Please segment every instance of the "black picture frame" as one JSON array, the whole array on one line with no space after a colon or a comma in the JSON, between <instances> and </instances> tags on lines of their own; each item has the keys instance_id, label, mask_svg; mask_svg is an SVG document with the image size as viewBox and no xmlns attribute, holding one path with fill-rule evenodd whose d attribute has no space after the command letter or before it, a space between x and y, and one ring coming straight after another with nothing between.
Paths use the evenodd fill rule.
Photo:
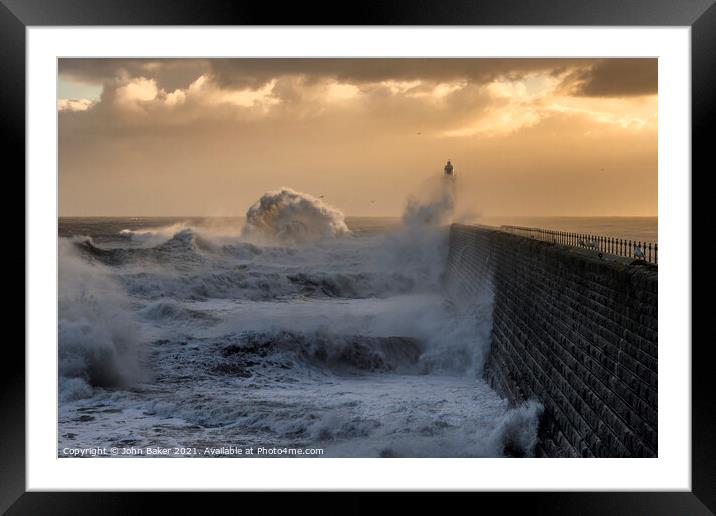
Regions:
<instances>
[{"instance_id":1,"label":"black picture frame","mask_svg":"<svg viewBox=\"0 0 716 516\"><path fill-rule=\"evenodd\" d=\"M20 181L17 169L25 166L25 31L28 26L150 25L476 25L669 26L691 26L692 78L692 179L713 169L707 165L711 143L708 129L714 119L714 94L716 87L716 7L713 0L527 0L391 1L344 4L270 4L257 2L169 0L0 0L0 77L5 175ZM692 492L540 493L481 493L479 504L499 504L501 512L517 508L539 514L711 514L716 512L716 401L709 340L692 343ZM175 503L185 510L196 507L206 509L205 503L188 494L26 492L25 389L25 353L17 338L3 342L4 371L1 376L0 413L4 417L0 429L0 510L12 514L102 514L140 512L153 497L167 512ZM365 512L377 506L371 495L359 498L355 498L342 512ZM295 507L296 502L279 497L271 503L275 513L281 504ZM423 506L422 496L414 496L412 501ZM18 262L18 254L12 255L13 264Z\"/></svg>"}]
</instances>

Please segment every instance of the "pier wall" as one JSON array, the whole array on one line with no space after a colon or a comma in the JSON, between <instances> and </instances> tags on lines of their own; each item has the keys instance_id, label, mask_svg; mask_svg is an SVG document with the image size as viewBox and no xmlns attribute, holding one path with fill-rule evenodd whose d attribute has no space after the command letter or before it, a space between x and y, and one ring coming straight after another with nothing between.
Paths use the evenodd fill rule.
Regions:
<instances>
[{"instance_id":1,"label":"pier wall","mask_svg":"<svg viewBox=\"0 0 716 516\"><path fill-rule=\"evenodd\" d=\"M538 455L553 457L652 457L657 455L657 267L609 255L600 258L595 251L553 244L484 227L453 224L450 229L450 245L446 279L447 292L456 302L469 303L483 288L492 290L494 298L491 346L484 370L485 379L502 395L515 404L527 399L539 400L545 409L540 421Z\"/></svg>"}]
</instances>

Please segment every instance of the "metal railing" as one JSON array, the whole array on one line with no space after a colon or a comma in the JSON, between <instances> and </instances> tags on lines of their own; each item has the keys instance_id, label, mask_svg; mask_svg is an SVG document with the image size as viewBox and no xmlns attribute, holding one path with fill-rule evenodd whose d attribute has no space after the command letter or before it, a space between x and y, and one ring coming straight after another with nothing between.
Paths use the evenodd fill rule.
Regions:
<instances>
[{"instance_id":1,"label":"metal railing","mask_svg":"<svg viewBox=\"0 0 716 516\"><path fill-rule=\"evenodd\" d=\"M590 249L602 253L643 260L654 264L658 264L658 245L654 243L610 237L529 227L504 225L499 229L512 233L548 242Z\"/></svg>"}]
</instances>

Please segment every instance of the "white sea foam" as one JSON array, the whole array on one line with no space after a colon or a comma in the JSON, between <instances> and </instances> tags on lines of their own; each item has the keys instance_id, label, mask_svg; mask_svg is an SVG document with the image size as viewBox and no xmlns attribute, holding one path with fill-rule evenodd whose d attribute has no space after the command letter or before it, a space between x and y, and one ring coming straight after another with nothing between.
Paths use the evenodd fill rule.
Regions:
<instances>
[{"instance_id":1,"label":"white sea foam","mask_svg":"<svg viewBox=\"0 0 716 516\"><path fill-rule=\"evenodd\" d=\"M244 229L244 237L266 242L296 243L333 238L350 234L349 230L345 223L344 214L339 210L308 194L295 191L289 188L284 187L279 190L265 193L246 213L246 225Z\"/></svg>"},{"instance_id":2,"label":"white sea foam","mask_svg":"<svg viewBox=\"0 0 716 516\"><path fill-rule=\"evenodd\" d=\"M449 223L454 212L456 201L456 181L448 178L431 178L424 183L421 191L408 197L402 219L407 227L417 229L422 229L428 226L443 225Z\"/></svg>"},{"instance_id":3,"label":"white sea foam","mask_svg":"<svg viewBox=\"0 0 716 516\"><path fill-rule=\"evenodd\" d=\"M476 456L531 455L534 451L541 406L531 402L511 409L481 378L490 343L492 299L487 287L464 302L449 302L443 297L442 278L446 267L448 230L455 204L454 182L441 181L408 201L400 230L351 237L342 212L311 196L286 188L265 194L248 211L244 228L204 228L184 224L114 233L118 240L102 246L90 240L60 242L60 328L61 446L131 443L141 446L241 441L248 446L272 442L278 446L325 446L328 456Z\"/></svg>"},{"instance_id":4,"label":"white sea foam","mask_svg":"<svg viewBox=\"0 0 716 516\"><path fill-rule=\"evenodd\" d=\"M58 304L59 326L59 359L60 393L62 397L70 398L85 397L92 393L92 387L126 387L144 377L141 365L141 350L138 343L137 327L132 320L128 301L120 286L111 279L108 272L102 265L85 261L77 253L71 242L61 238L59 248L59 295Z\"/></svg>"},{"instance_id":5,"label":"white sea foam","mask_svg":"<svg viewBox=\"0 0 716 516\"><path fill-rule=\"evenodd\" d=\"M123 229L119 231L118 235L123 238L136 244L142 247L152 247L160 244L170 238L177 233L188 227L184 224L178 223L160 227L150 228L139 230Z\"/></svg>"}]
</instances>

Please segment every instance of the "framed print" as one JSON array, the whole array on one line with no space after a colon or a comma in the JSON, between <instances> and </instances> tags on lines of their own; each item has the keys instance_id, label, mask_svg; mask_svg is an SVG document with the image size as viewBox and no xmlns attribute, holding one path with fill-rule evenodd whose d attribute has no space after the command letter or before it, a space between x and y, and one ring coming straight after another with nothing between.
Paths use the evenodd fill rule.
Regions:
<instances>
[{"instance_id":1,"label":"framed print","mask_svg":"<svg viewBox=\"0 0 716 516\"><path fill-rule=\"evenodd\" d=\"M692 169L704 166L712 108L715 9L710 1L686 4L542 2L529 10L509 3L361 7L348 19L217 3L157 2L150 4L3 1L2 9L6 142L25 170L26 230L25 350L16 347L4 393L2 508L10 514L126 511L151 494L92 491L478 491L494 502L565 515L588 505L601 513L708 514L716 508L708 349L692 341L691 278Z\"/></svg>"}]
</instances>

